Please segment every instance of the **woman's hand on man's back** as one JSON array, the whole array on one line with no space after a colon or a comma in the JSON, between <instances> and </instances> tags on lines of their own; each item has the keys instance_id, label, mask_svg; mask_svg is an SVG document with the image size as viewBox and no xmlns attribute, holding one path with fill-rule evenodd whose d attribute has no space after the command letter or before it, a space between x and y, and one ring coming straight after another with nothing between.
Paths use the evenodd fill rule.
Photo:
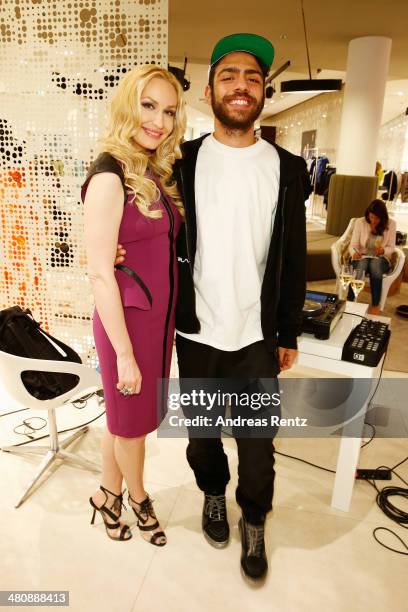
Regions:
<instances>
[{"instance_id":1,"label":"woman's hand on man's back","mask_svg":"<svg viewBox=\"0 0 408 612\"><path fill-rule=\"evenodd\" d=\"M119 263L123 263L125 254L126 254L126 251L121 244L118 244L116 253L114 265L121 264Z\"/></svg>"}]
</instances>

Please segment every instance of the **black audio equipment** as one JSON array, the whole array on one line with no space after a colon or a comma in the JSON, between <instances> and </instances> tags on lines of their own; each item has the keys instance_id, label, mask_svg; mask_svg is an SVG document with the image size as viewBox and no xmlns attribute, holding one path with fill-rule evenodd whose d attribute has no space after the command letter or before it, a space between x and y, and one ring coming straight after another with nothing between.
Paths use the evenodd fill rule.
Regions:
<instances>
[{"instance_id":1,"label":"black audio equipment","mask_svg":"<svg viewBox=\"0 0 408 612\"><path fill-rule=\"evenodd\" d=\"M306 298L303 310L303 315L302 332L314 334L316 338L324 340L329 338L331 333L342 316L345 309L346 303L344 300L340 300L336 294L314 291L306 291Z\"/></svg>"},{"instance_id":2,"label":"black audio equipment","mask_svg":"<svg viewBox=\"0 0 408 612\"><path fill-rule=\"evenodd\" d=\"M353 362L370 367L377 366L387 347L391 333L387 324L377 321L367 319L363 319L363 321L352 330L345 343L343 348L342 355L342 360Z\"/></svg>"}]
</instances>

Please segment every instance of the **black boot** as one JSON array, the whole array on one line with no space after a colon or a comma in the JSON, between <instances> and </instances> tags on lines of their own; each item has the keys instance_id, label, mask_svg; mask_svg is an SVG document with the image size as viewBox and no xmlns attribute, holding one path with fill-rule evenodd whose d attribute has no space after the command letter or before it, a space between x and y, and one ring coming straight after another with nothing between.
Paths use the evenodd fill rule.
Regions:
<instances>
[{"instance_id":1,"label":"black boot","mask_svg":"<svg viewBox=\"0 0 408 612\"><path fill-rule=\"evenodd\" d=\"M229 538L229 526L227 520L225 495L219 495L205 494L202 516L202 526L204 535L209 543L216 548L223 548L228 544Z\"/></svg>"},{"instance_id":2,"label":"black boot","mask_svg":"<svg viewBox=\"0 0 408 612\"><path fill-rule=\"evenodd\" d=\"M264 524L258 525L254 525L247 522L243 515L239 522L239 527L241 538L242 549L241 560L241 566L244 573L247 577L257 580L263 578L267 571L268 567L265 549L264 538Z\"/></svg>"}]
</instances>

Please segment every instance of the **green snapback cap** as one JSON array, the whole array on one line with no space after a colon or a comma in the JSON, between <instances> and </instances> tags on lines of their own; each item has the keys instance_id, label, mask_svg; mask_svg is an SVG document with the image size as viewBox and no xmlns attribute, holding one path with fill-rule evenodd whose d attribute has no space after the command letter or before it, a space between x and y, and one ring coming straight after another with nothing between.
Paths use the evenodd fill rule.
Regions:
<instances>
[{"instance_id":1,"label":"green snapback cap","mask_svg":"<svg viewBox=\"0 0 408 612\"><path fill-rule=\"evenodd\" d=\"M272 44L265 37L250 33L237 33L225 37L219 40L216 44L211 55L210 66L212 66L227 54L234 52L246 52L253 55L269 70L274 58L274 49Z\"/></svg>"}]
</instances>

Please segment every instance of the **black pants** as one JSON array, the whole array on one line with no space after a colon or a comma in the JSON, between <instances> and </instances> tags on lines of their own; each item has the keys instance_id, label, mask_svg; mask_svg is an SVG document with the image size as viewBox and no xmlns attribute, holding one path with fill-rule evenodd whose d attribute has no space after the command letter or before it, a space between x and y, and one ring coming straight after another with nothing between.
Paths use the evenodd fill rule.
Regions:
<instances>
[{"instance_id":1,"label":"black pants","mask_svg":"<svg viewBox=\"0 0 408 612\"><path fill-rule=\"evenodd\" d=\"M181 390L183 393L183 379L218 379L251 380L251 386L255 379L276 379L279 369L276 355L267 351L264 341L254 343L237 351L223 351L198 342L192 341L177 335L176 342ZM238 456L238 486L236 490L236 499L247 521L255 525L264 523L266 513L271 510L274 484L274 447L271 435L267 437L236 437ZM224 451L221 438L201 437L192 437L189 431L189 442L186 453L189 465L193 469L198 487L206 493L223 494L230 477L227 456Z\"/></svg>"}]
</instances>

